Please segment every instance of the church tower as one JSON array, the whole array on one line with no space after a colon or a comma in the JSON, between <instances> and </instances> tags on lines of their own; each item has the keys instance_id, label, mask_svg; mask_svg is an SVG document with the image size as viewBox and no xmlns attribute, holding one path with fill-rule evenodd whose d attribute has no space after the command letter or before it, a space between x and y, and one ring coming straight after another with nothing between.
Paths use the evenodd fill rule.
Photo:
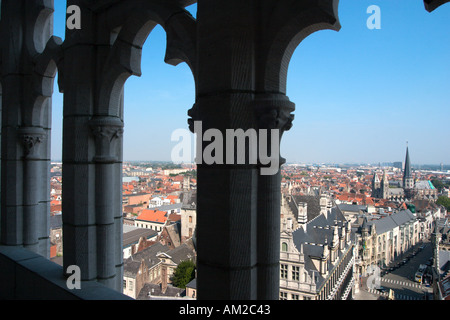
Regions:
<instances>
[{"instance_id":1,"label":"church tower","mask_svg":"<svg viewBox=\"0 0 450 320\"><path fill-rule=\"evenodd\" d=\"M384 199L388 199L389 197L389 181L386 172L384 172L381 184L381 188L382 198Z\"/></svg>"},{"instance_id":2,"label":"church tower","mask_svg":"<svg viewBox=\"0 0 450 320\"><path fill-rule=\"evenodd\" d=\"M414 185L414 179L412 175L411 168L411 166L408 147L407 146L405 164L403 178L403 187L405 192L405 196L410 199L412 198Z\"/></svg>"},{"instance_id":3,"label":"church tower","mask_svg":"<svg viewBox=\"0 0 450 320\"><path fill-rule=\"evenodd\" d=\"M374 174L372 181L372 197L376 198L380 198L381 197L380 193L381 183L378 175L375 171Z\"/></svg>"}]
</instances>

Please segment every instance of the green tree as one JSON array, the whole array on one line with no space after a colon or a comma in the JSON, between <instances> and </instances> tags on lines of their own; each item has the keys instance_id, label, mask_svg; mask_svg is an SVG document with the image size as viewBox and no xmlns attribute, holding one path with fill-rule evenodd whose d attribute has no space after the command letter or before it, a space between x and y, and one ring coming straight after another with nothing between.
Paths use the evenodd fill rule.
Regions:
<instances>
[{"instance_id":1,"label":"green tree","mask_svg":"<svg viewBox=\"0 0 450 320\"><path fill-rule=\"evenodd\" d=\"M447 210L448 211L450 211L450 198L449 198L445 196L440 196L436 202L436 204L444 206Z\"/></svg>"},{"instance_id":2,"label":"green tree","mask_svg":"<svg viewBox=\"0 0 450 320\"><path fill-rule=\"evenodd\" d=\"M444 187L444 185L442 181L436 179L434 179L430 181L432 182L432 183L435 188L438 189L439 192L442 192L442 190Z\"/></svg>"},{"instance_id":3,"label":"green tree","mask_svg":"<svg viewBox=\"0 0 450 320\"><path fill-rule=\"evenodd\" d=\"M173 285L179 288L185 288L187 284L195 278L195 271L196 267L194 263L189 260L185 260L187 261L182 261L177 267L173 275L171 280L172 280Z\"/></svg>"}]
</instances>

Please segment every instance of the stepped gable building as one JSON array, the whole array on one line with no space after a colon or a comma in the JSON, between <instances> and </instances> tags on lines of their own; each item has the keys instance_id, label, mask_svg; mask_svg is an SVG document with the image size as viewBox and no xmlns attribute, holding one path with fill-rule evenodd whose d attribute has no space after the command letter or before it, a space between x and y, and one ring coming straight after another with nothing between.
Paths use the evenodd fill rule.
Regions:
<instances>
[{"instance_id":1,"label":"stepped gable building","mask_svg":"<svg viewBox=\"0 0 450 320\"><path fill-rule=\"evenodd\" d=\"M351 225L336 206L326 211L321 213L313 219L293 230L290 225L286 225L281 235L280 276L280 299L285 300L340 300L351 299L354 285L353 268L354 263L353 252L353 246L351 236Z\"/></svg>"},{"instance_id":2,"label":"stepped gable building","mask_svg":"<svg viewBox=\"0 0 450 320\"><path fill-rule=\"evenodd\" d=\"M122 214L122 174L125 119L125 83L130 76L141 76L141 59L145 42L155 26L160 25L167 34L165 62L175 66L183 62L191 69L195 86L195 104L186 107L189 128L193 131L195 121L201 121L203 131L216 127L224 137L227 129L278 129L280 138L293 126L295 105L286 94L289 62L294 52L303 40L313 33L326 29L339 31L338 0L263 0L253 1L231 0L66 0L69 10L64 40L53 35L54 0L2 0L0 21L2 122L0 257L15 273L1 279L0 297L30 298L34 296L66 298L94 297L102 291L102 297L127 298L123 295ZM199 299L279 299L280 186L281 176L279 171L273 175L261 175L264 161L258 160L255 164L246 159L244 164L224 165L203 163L197 166L197 220L196 245L199 255L197 286ZM58 76L57 90L64 94L62 173L64 188L62 203L63 235L63 268L50 262L49 209L52 95L57 72ZM90 284L76 293L48 279L50 272L54 279L69 276L68 269L72 264L80 267L81 280ZM22 279L23 268L14 267L22 258L30 262L31 256L35 260L27 266L38 284L47 283L34 290L20 291L14 279ZM443 0L424 0L426 10L432 11L447 1ZM185 8L197 2L197 14L194 18ZM283 160L279 150L268 144L267 150L277 150L272 156ZM203 142L198 148L198 157L209 145ZM231 155L225 150L223 160Z\"/></svg>"}]
</instances>

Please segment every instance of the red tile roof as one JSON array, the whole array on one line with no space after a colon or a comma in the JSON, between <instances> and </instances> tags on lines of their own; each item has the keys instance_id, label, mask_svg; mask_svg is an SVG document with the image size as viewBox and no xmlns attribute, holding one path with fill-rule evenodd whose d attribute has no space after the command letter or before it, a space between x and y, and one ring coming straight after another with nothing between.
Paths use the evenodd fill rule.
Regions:
<instances>
[{"instance_id":1,"label":"red tile roof","mask_svg":"<svg viewBox=\"0 0 450 320\"><path fill-rule=\"evenodd\" d=\"M137 220L139 220L151 222L165 223L167 220L166 212L152 209L144 209L141 213L137 218Z\"/></svg>"}]
</instances>

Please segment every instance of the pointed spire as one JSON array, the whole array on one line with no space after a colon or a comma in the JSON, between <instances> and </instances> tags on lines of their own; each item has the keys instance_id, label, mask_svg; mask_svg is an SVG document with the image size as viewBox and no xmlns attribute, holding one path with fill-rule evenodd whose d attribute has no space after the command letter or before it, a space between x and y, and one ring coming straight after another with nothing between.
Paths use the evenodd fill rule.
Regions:
<instances>
[{"instance_id":1,"label":"pointed spire","mask_svg":"<svg viewBox=\"0 0 450 320\"><path fill-rule=\"evenodd\" d=\"M409 149L407 145L405 164L403 179L403 188L407 190L410 190L414 188L414 180L412 176L411 170L411 166L409 154Z\"/></svg>"},{"instance_id":2,"label":"pointed spire","mask_svg":"<svg viewBox=\"0 0 450 320\"><path fill-rule=\"evenodd\" d=\"M407 145L406 154L405 164L404 173L404 179L412 177L411 176L411 167L409 153L409 149Z\"/></svg>"},{"instance_id":3,"label":"pointed spire","mask_svg":"<svg viewBox=\"0 0 450 320\"><path fill-rule=\"evenodd\" d=\"M372 181L374 183L378 183L380 182L378 174L375 172L374 171L374 175Z\"/></svg>"},{"instance_id":4,"label":"pointed spire","mask_svg":"<svg viewBox=\"0 0 450 320\"><path fill-rule=\"evenodd\" d=\"M382 183L387 183L388 181L387 173L385 169L384 171L382 181L384 182Z\"/></svg>"}]
</instances>

